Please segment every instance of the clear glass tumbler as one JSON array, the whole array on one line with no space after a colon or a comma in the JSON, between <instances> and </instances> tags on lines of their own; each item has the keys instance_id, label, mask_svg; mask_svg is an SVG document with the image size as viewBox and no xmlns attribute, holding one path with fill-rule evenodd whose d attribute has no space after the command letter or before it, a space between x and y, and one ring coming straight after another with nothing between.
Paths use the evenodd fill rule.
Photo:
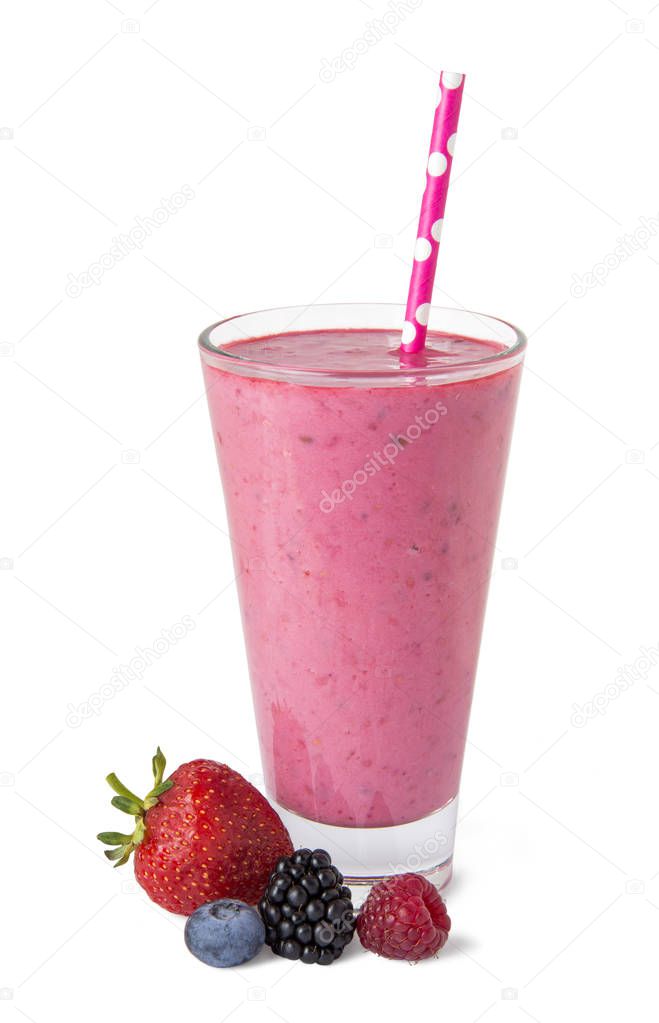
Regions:
<instances>
[{"instance_id":1,"label":"clear glass tumbler","mask_svg":"<svg viewBox=\"0 0 659 1023\"><path fill-rule=\"evenodd\" d=\"M398 352L403 306L360 304L273 309L228 319L205 330L199 343L229 522L267 793L298 846L327 847L351 884L367 886L381 877L407 870L423 872L440 887L451 875L458 790L501 497L525 343L520 330L498 319L462 310L432 308L426 352L404 357Z\"/></svg>"}]
</instances>

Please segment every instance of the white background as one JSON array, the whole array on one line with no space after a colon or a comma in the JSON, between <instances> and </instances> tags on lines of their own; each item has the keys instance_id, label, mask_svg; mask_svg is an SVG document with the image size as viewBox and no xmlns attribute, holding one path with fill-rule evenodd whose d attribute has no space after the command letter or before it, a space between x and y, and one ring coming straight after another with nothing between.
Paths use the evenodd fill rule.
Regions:
<instances>
[{"instance_id":1,"label":"white background","mask_svg":"<svg viewBox=\"0 0 659 1023\"><path fill-rule=\"evenodd\" d=\"M244 0L233 4L203 0L69 0L59 3L6 0L0 39L1 215L2 602L3 710L0 720L1 908L0 1021L187 1019L298 1023L366 1012L408 1019L429 1012L456 1022L655 1019L659 891L656 807L659 665L622 687L619 672L658 642L656 521L659 507L656 292L659 279L656 102L659 79L659 7L650 0L425 1L393 19L385 0ZM330 972L267 956L238 971L212 971L187 955L179 921L154 907L132 880L132 869L110 870L93 835L120 822L102 778L112 768L133 788L144 789L157 741L174 765L196 756L212 756L261 781L230 554L195 342L199 329L225 315L271 305L340 300L404 301L439 67L469 72L435 300L506 316L529 332L530 345L504 505L462 791L455 880L446 894L455 929L439 959L411 967L378 959L354 946ZM74 714L126 663L186 614L196 626L138 679L80 723ZM195 197L75 298L66 287L186 183ZM357 40L387 12L391 32L369 48ZM647 245L622 261L611 255L624 233ZM350 63L355 65L319 78L323 60ZM584 722L574 710L595 700L600 712ZM574 288L598 264L599 285Z\"/></svg>"}]
</instances>

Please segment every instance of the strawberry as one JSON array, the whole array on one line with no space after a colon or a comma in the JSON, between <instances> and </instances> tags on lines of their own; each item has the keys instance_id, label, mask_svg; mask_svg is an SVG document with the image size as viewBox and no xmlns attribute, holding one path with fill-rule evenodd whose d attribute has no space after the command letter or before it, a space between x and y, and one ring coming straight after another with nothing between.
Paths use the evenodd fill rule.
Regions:
<instances>
[{"instance_id":1,"label":"strawberry","mask_svg":"<svg viewBox=\"0 0 659 1023\"><path fill-rule=\"evenodd\" d=\"M143 800L126 788L113 773L106 778L115 794L111 804L136 818L133 833L105 832L97 836L100 842L116 847L104 853L117 867L127 862L133 852L136 879L153 901L171 912L188 915L206 902L229 897L254 905L261 896L276 862L293 851L291 840L281 820L262 794L240 775L225 765L211 760L198 759L182 765L165 781L165 758L159 747L152 761L154 786Z\"/></svg>"}]
</instances>

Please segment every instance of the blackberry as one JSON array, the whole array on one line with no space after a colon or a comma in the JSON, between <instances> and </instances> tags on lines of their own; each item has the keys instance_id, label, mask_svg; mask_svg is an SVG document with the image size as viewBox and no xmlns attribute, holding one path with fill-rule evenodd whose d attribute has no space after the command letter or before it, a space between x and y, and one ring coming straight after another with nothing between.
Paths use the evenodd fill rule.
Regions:
<instances>
[{"instance_id":1,"label":"blackberry","mask_svg":"<svg viewBox=\"0 0 659 1023\"><path fill-rule=\"evenodd\" d=\"M345 947L354 937L355 917L350 888L343 884L343 875L331 862L331 856L324 850L302 848L277 862L258 907L266 928L265 941L277 955L293 960L329 965L341 956Z\"/></svg>"}]
</instances>

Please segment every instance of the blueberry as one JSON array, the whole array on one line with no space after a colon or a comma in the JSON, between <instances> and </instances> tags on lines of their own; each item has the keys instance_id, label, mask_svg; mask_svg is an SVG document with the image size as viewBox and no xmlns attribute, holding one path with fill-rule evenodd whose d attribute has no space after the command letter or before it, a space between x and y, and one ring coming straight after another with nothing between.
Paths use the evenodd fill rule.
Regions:
<instances>
[{"instance_id":1,"label":"blueberry","mask_svg":"<svg viewBox=\"0 0 659 1023\"><path fill-rule=\"evenodd\" d=\"M186 921L184 936L186 945L192 954L208 965L215 967L226 967L237 966L254 958L263 947L265 936L265 926L257 911L246 903L229 899L223 899L200 906Z\"/></svg>"}]
</instances>

